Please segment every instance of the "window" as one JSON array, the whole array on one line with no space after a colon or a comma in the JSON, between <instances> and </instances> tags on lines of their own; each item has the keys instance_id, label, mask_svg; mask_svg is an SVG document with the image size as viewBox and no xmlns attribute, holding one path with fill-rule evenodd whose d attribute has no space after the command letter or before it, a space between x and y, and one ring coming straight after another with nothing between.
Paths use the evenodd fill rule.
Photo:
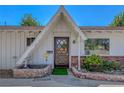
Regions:
<instances>
[{"instance_id":1,"label":"window","mask_svg":"<svg viewBox=\"0 0 124 93\"><path fill-rule=\"evenodd\" d=\"M109 53L109 41L110 43L109 39L90 39L92 38L85 40L85 54L88 55L96 54L101 55L108 55Z\"/></svg>"},{"instance_id":2,"label":"window","mask_svg":"<svg viewBox=\"0 0 124 93\"><path fill-rule=\"evenodd\" d=\"M32 42L33 42L35 38L31 37L33 38L27 38L27 46L30 46Z\"/></svg>"}]
</instances>

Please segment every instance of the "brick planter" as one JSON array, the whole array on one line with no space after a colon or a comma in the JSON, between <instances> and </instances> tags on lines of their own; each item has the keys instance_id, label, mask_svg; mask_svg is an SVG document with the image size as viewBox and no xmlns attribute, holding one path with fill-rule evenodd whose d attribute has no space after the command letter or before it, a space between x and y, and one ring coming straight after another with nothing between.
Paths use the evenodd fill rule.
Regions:
<instances>
[{"instance_id":1,"label":"brick planter","mask_svg":"<svg viewBox=\"0 0 124 93\"><path fill-rule=\"evenodd\" d=\"M97 73L93 72L94 73L90 72L79 72L75 67L71 67L73 68L71 69L74 76L78 78L80 78L84 79L82 78L86 79L90 79L99 80L103 80L116 81L120 81L124 82L124 75L113 75L101 73Z\"/></svg>"},{"instance_id":2,"label":"brick planter","mask_svg":"<svg viewBox=\"0 0 124 93\"><path fill-rule=\"evenodd\" d=\"M103 59L111 61L116 61L120 63L121 63L122 66L124 66L124 56L101 56ZM78 65L78 56L71 56L71 65L75 67L79 66ZM81 56L80 61L82 65L84 58L87 56Z\"/></svg>"},{"instance_id":3,"label":"brick planter","mask_svg":"<svg viewBox=\"0 0 124 93\"><path fill-rule=\"evenodd\" d=\"M45 76L49 74L51 74L52 70L52 66L50 65L47 66L47 67L40 69L13 69L13 77L16 78L28 78L41 77Z\"/></svg>"}]
</instances>

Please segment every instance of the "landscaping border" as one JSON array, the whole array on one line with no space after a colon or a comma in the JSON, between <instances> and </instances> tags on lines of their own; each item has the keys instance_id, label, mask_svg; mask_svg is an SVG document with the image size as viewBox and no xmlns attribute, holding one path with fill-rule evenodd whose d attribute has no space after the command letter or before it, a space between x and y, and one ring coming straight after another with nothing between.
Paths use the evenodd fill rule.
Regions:
<instances>
[{"instance_id":1,"label":"landscaping border","mask_svg":"<svg viewBox=\"0 0 124 93\"><path fill-rule=\"evenodd\" d=\"M52 67L53 66L49 65L47 67L40 69L13 69L13 77L16 78L32 78L39 77L43 77L52 73Z\"/></svg>"},{"instance_id":2,"label":"landscaping border","mask_svg":"<svg viewBox=\"0 0 124 93\"><path fill-rule=\"evenodd\" d=\"M124 75L114 75L102 73L92 72L80 72L74 67L72 67L71 70L74 76L78 78L87 79L100 80L114 81L124 82Z\"/></svg>"},{"instance_id":3,"label":"landscaping border","mask_svg":"<svg viewBox=\"0 0 124 93\"><path fill-rule=\"evenodd\" d=\"M120 63L121 63L122 67L124 66L124 56L100 56L104 59L110 61L116 61ZM71 65L77 67L78 67L78 56L71 56ZM84 58L87 56L81 56L80 61L82 65Z\"/></svg>"}]
</instances>

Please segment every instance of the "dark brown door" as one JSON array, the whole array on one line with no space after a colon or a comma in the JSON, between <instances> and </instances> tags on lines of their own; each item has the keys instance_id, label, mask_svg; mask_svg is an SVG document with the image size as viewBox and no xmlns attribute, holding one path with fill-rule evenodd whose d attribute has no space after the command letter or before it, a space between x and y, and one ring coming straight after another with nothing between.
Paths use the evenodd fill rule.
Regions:
<instances>
[{"instance_id":1,"label":"dark brown door","mask_svg":"<svg viewBox=\"0 0 124 93\"><path fill-rule=\"evenodd\" d=\"M55 37L54 40L54 61L55 67L69 67L69 37Z\"/></svg>"}]
</instances>

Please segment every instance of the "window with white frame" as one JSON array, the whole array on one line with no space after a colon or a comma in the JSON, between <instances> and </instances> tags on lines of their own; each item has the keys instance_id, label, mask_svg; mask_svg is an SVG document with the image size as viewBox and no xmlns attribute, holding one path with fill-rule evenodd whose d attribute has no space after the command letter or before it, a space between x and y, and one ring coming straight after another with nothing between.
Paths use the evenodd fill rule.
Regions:
<instances>
[{"instance_id":1,"label":"window with white frame","mask_svg":"<svg viewBox=\"0 0 124 93\"><path fill-rule=\"evenodd\" d=\"M110 45L109 47L110 43L109 45L110 41L109 39L104 39L94 38L90 38L86 40L85 41L85 55L90 55L94 54L101 55L109 55L109 51Z\"/></svg>"}]
</instances>

